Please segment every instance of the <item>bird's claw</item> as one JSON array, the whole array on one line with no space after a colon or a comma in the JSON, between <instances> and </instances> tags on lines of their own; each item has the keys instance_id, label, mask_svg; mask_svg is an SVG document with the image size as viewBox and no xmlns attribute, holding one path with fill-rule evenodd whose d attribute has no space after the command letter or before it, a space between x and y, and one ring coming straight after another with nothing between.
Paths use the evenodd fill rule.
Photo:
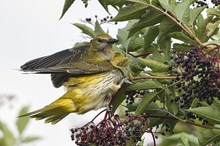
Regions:
<instances>
[{"instance_id":1,"label":"bird's claw","mask_svg":"<svg viewBox=\"0 0 220 146\"><path fill-rule=\"evenodd\" d=\"M128 78L123 78L120 82L119 84L120 86L124 84L124 83L129 84L134 84L130 81L129 80Z\"/></svg>"}]
</instances>

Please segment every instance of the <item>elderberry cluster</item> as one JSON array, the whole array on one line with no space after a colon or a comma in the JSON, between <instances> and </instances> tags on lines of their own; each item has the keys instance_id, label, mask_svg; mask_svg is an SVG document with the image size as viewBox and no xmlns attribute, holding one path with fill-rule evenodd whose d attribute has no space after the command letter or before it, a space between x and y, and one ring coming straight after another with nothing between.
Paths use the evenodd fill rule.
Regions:
<instances>
[{"instance_id":1,"label":"elderberry cluster","mask_svg":"<svg viewBox=\"0 0 220 146\"><path fill-rule=\"evenodd\" d=\"M219 5L220 4L220 0L211 0L211 4L210 1L206 0L198 0L194 2L194 4L193 2L191 6L194 8L197 7L195 8L201 7L205 7L209 8L213 6L214 4L214 7ZM183 2L183 0L176 0L177 3L179 3Z\"/></svg>"},{"instance_id":2,"label":"elderberry cluster","mask_svg":"<svg viewBox=\"0 0 220 146\"><path fill-rule=\"evenodd\" d=\"M97 124L96 124L92 121L80 128L75 128L71 129L72 136L71 134L72 141L73 139L77 145L84 146L90 145L92 144L100 146L114 146L112 145L119 146L126 146L126 142L131 139L135 142L141 141L141 137L144 131L143 129L146 129L148 123L147 122L147 117L146 115L136 116L130 115L125 119L120 119L118 115L112 115L114 116L109 116L104 118L102 121ZM106 114L109 114L109 111L107 111Z\"/></svg>"},{"instance_id":3,"label":"elderberry cluster","mask_svg":"<svg viewBox=\"0 0 220 146\"><path fill-rule=\"evenodd\" d=\"M132 104L136 101L134 100L138 98L141 99L145 93L145 90L135 90L133 91L127 91L125 92L126 96L126 98L125 102L128 104Z\"/></svg>"},{"instance_id":4,"label":"elderberry cluster","mask_svg":"<svg viewBox=\"0 0 220 146\"><path fill-rule=\"evenodd\" d=\"M112 18L113 20L113 16L107 16L103 18L99 19L98 20L98 15L95 15L95 16L95 22L98 21L99 21L100 24L108 23ZM85 21L91 24L94 24L94 22L93 20L94 18L87 18L86 17ZM117 24L117 22L114 23Z\"/></svg>"},{"instance_id":5,"label":"elderberry cluster","mask_svg":"<svg viewBox=\"0 0 220 146\"><path fill-rule=\"evenodd\" d=\"M209 105L213 103L214 97L216 97L220 100L220 76L219 65L218 60L219 46L215 46L217 47L211 50L203 50L207 47L201 48L192 47L190 51L179 53L177 53L177 57L174 59L177 65L177 69L174 72L175 76L176 74L175 84L178 89L179 95L181 96L176 96L175 99L176 102L179 103L180 107L184 107L189 108L195 98L199 99L199 101L206 101Z\"/></svg>"}]
</instances>

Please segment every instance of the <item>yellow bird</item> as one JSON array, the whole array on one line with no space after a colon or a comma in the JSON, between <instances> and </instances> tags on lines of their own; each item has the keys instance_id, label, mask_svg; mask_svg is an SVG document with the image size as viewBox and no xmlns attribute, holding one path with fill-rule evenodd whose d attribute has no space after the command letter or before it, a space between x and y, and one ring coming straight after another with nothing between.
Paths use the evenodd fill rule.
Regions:
<instances>
[{"instance_id":1,"label":"yellow bird","mask_svg":"<svg viewBox=\"0 0 220 146\"><path fill-rule=\"evenodd\" d=\"M45 119L45 122L54 124L60 121L70 113L77 113L82 114L87 112L91 110L96 110L106 106L110 101L114 93L120 88L124 78L125 78L125 71L128 65L129 61L123 54L113 51L112 46L117 40L106 34L102 34L91 40L90 46L78 47L70 49L61 51L56 53L49 56L41 57L30 61L21 66L22 71L27 71L39 73L46 73L51 74L51 79L54 86L58 88L63 85L67 88L67 92L61 97L50 104L38 110L19 116L20 117L29 116L38 120Z\"/></svg>"}]
</instances>

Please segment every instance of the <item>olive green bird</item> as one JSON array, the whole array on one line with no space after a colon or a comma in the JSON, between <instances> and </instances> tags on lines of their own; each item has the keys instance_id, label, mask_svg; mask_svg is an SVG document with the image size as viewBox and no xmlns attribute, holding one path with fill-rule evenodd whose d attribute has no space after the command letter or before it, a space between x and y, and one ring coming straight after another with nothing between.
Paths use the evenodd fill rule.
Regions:
<instances>
[{"instance_id":1,"label":"olive green bird","mask_svg":"<svg viewBox=\"0 0 220 146\"><path fill-rule=\"evenodd\" d=\"M67 88L67 92L61 97L50 104L38 110L19 116L20 117L29 116L38 120L45 119L45 122L54 124L58 122L71 113L75 113L82 114L87 112L91 110L96 110L101 108L107 106L113 96L121 86L125 78L125 71L127 68L129 61L123 54L113 51L112 46L117 40L106 34L102 34L91 40L90 45L81 47L76 47L58 52L49 56L41 57L30 61L21 66L21 70L27 72L31 72L47 74L51 74L51 79L54 86L58 88L63 85Z\"/></svg>"}]
</instances>

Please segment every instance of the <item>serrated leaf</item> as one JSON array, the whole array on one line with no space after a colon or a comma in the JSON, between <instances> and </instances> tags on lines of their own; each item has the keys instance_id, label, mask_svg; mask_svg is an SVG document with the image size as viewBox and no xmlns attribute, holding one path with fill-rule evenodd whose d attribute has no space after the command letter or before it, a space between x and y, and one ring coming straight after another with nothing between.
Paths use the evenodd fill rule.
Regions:
<instances>
[{"instance_id":1,"label":"serrated leaf","mask_svg":"<svg viewBox=\"0 0 220 146\"><path fill-rule=\"evenodd\" d=\"M161 57L159 58L161 59L156 61L164 62L171 59L170 58L171 53L170 55L171 45L171 38L168 34L168 36L161 36L157 39L159 40L157 41L160 48L163 52L165 56L166 57Z\"/></svg>"},{"instance_id":2,"label":"serrated leaf","mask_svg":"<svg viewBox=\"0 0 220 146\"><path fill-rule=\"evenodd\" d=\"M143 47L144 45L144 41L143 37L139 37L138 34L134 36L133 35L130 39L129 37L128 47L128 51L131 52L135 51Z\"/></svg>"},{"instance_id":3,"label":"serrated leaf","mask_svg":"<svg viewBox=\"0 0 220 146\"><path fill-rule=\"evenodd\" d=\"M214 106L219 109L217 110L220 110L220 100L219 100L215 98L213 102L213 106Z\"/></svg>"},{"instance_id":4,"label":"serrated leaf","mask_svg":"<svg viewBox=\"0 0 220 146\"><path fill-rule=\"evenodd\" d=\"M130 41L130 39L128 39L128 35L129 31L128 31L132 26L133 24L137 22L136 20L133 20L129 21L125 27L121 29L118 30L118 32L117 37L119 41L118 42L123 45L123 47L127 49L128 47L128 45Z\"/></svg>"},{"instance_id":5,"label":"serrated leaf","mask_svg":"<svg viewBox=\"0 0 220 146\"><path fill-rule=\"evenodd\" d=\"M108 6L109 5L113 7L117 10L118 10L117 7L119 7L119 8L123 6L121 5L124 5L126 1L127 0L99 0L99 2L108 13L109 13Z\"/></svg>"},{"instance_id":6,"label":"serrated leaf","mask_svg":"<svg viewBox=\"0 0 220 146\"><path fill-rule=\"evenodd\" d=\"M200 13L201 15L201 12L206 8L204 7L196 7L198 8L190 9L190 19L188 23L190 27L191 26L192 26L194 22L198 16Z\"/></svg>"},{"instance_id":7,"label":"serrated leaf","mask_svg":"<svg viewBox=\"0 0 220 146\"><path fill-rule=\"evenodd\" d=\"M23 118L18 118L16 121L16 123L17 129L20 135L22 134L26 127L28 123L30 118L28 117L21 117ZM29 108L28 106L25 106L20 110L19 115L22 115L28 112Z\"/></svg>"},{"instance_id":8,"label":"serrated leaf","mask_svg":"<svg viewBox=\"0 0 220 146\"><path fill-rule=\"evenodd\" d=\"M188 109L185 111L191 112L207 120L212 123L216 124L220 124L220 110L213 105L212 106L200 107L196 108Z\"/></svg>"},{"instance_id":9,"label":"serrated leaf","mask_svg":"<svg viewBox=\"0 0 220 146\"><path fill-rule=\"evenodd\" d=\"M111 107L112 112L116 111L116 110L123 101L124 101L125 97L125 87L124 86L118 90L116 94L112 97L112 102L111 100L112 104L112 109Z\"/></svg>"},{"instance_id":10,"label":"serrated leaf","mask_svg":"<svg viewBox=\"0 0 220 146\"><path fill-rule=\"evenodd\" d=\"M184 145L182 146L190 146L189 143L189 139L187 137L183 136L181 136L180 138L180 142Z\"/></svg>"},{"instance_id":11,"label":"serrated leaf","mask_svg":"<svg viewBox=\"0 0 220 146\"><path fill-rule=\"evenodd\" d=\"M65 3L64 4L62 13L60 19L63 17L66 12L74 2L76 0L65 0Z\"/></svg>"},{"instance_id":12,"label":"serrated leaf","mask_svg":"<svg viewBox=\"0 0 220 146\"><path fill-rule=\"evenodd\" d=\"M132 36L134 34L144 28L150 26L154 25L160 22L164 19L164 14L163 14L160 12L153 9L148 9L141 19L135 24L130 28L128 37Z\"/></svg>"},{"instance_id":13,"label":"serrated leaf","mask_svg":"<svg viewBox=\"0 0 220 146\"><path fill-rule=\"evenodd\" d=\"M220 139L220 130L216 129L204 129L199 136L199 138L198 136L200 146L205 146L210 143L212 142L216 142L218 141L219 143Z\"/></svg>"},{"instance_id":14,"label":"serrated leaf","mask_svg":"<svg viewBox=\"0 0 220 146\"><path fill-rule=\"evenodd\" d=\"M108 13L109 11L108 10L108 6L109 0L103 0L99 0L99 2ZM113 0L110 0L111 1Z\"/></svg>"},{"instance_id":15,"label":"serrated leaf","mask_svg":"<svg viewBox=\"0 0 220 146\"><path fill-rule=\"evenodd\" d=\"M177 4L174 10L175 13L178 20L181 22L188 24L188 23L190 19L190 5L193 0L187 0L182 2Z\"/></svg>"},{"instance_id":16,"label":"serrated leaf","mask_svg":"<svg viewBox=\"0 0 220 146\"><path fill-rule=\"evenodd\" d=\"M148 59L143 59L141 58L139 59L141 63L148 67L152 69L152 71L158 72L162 72L167 71L169 70L169 66L168 65L154 60Z\"/></svg>"},{"instance_id":17,"label":"serrated leaf","mask_svg":"<svg viewBox=\"0 0 220 146\"><path fill-rule=\"evenodd\" d=\"M187 140L189 145L192 146L197 146L199 145L197 137L193 136L195 135L189 134L182 132L183 133L173 134L170 136L168 136L164 137L162 143L161 141L161 145L166 146L173 145L173 143L174 143L179 146L185 146L180 144L183 144L182 140L186 139L185 138L189 140Z\"/></svg>"},{"instance_id":18,"label":"serrated leaf","mask_svg":"<svg viewBox=\"0 0 220 146\"><path fill-rule=\"evenodd\" d=\"M197 26L198 28L194 30L196 32L197 36L198 37L199 37L202 42L206 42L207 39L209 39L206 35L206 27L209 22L213 19L213 16L210 16L205 19L204 19L202 15L199 15L197 23Z\"/></svg>"},{"instance_id":19,"label":"serrated leaf","mask_svg":"<svg viewBox=\"0 0 220 146\"><path fill-rule=\"evenodd\" d=\"M149 27L149 28L144 34L144 47L146 51L147 49L152 43L156 38L157 37L159 33L159 29L158 26L151 26L153 27Z\"/></svg>"},{"instance_id":20,"label":"serrated leaf","mask_svg":"<svg viewBox=\"0 0 220 146\"><path fill-rule=\"evenodd\" d=\"M139 19L145 11L146 8L147 7L141 4L135 3L133 4L131 4L120 9L118 13L111 21L125 21L133 19Z\"/></svg>"},{"instance_id":21,"label":"serrated leaf","mask_svg":"<svg viewBox=\"0 0 220 146\"><path fill-rule=\"evenodd\" d=\"M22 138L21 142L24 143L28 143L39 140L42 138L38 136L27 136L29 137Z\"/></svg>"},{"instance_id":22,"label":"serrated leaf","mask_svg":"<svg viewBox=\"0 0 220 146\"><path fill-rule=\"evenodd\" d=\"M152 101L153 100L155 99L159 92L153 92L145 94L137 108L135 113L136 115L140 115L146 110L148 106Z\"/></svg>"},{"instance_id":23,"label":"serrated leaf","mask_svg":"<svg viewBox=\"0 0 220 146\"><path fill-rule=\"evenodd\" d=\"M166 8L170 5L169 0L158 0L161 6L165 9L168 9Z\"/></svg>"},{"instance_id":24,"label":"serrated leaf","mask_svg":"<svg viewBox=\"0 0 220 146\"><path fill-rule=\"evenodd\" d=\"M216 30L218 30L220 24L220 20L217 20L219 21L215 21L214 23L208 23L206 27L206 36L209 38L214 35L212 34L215 34Z\"/></svg>"},{"instance_id":25,"label":"serrated leaf","mask_svg":"<svg viewBox=\"0 0 220 146\"><path fill-rule=\"evenodd\" d=\"M174 33L170 33L169 36L170 36L181 41L183 41L183 42L192 44L194 41L195 40L193 40L188 36L182 32L172 32Z\"/></svg>"},{"instance_id":26,"label":"serrated leaf","mask_svg":"<svg viewBox=\"0 0 220 146\"><path fill-rule=\"evenodd\" d=\"M92 31L94 30L89 27L83 24L78 23L74 23L73 25L80 29L82 32L83 33L93 38L96 36L94 31Z\"/></svg>"},{"instance_id":27,"label":"serrated leaf","mask_svg":"<svg viewBox=\"0 0 220 146\"><path fill-rule=\"evenodd\" d=\"M175 101L174 103L174 98L171 96L170 95L176 94L174 92L175 88L173 86L168 89L165 89L165 94L163 95L161 96L164 97L164 95L166 95L166 104L168 111L174 115L176 115L178 113L179 109L176 103Z\"/></svg>"},{"instance_id":28,"label":"serrated leaf","mask_svg":"<svg viewBox=\"0 0 220 146\"><path fill-rule=\"evenodd\" d=\"M214 8L208 8L210 9L206 9L208 10L206 11L208 15L217 15L215 16L220 17L220 11L218 9Z\"/></svg>"},{"instance_id":29,"label":"serrated leaf","mask_svg":"<svg viewBox=\"0 0 220 146\"><path fill-rule=\"evenodd\" d=\"M12 146L14 145L16 141L15 137L10 129L8 128L6 124L0 121L0 132L2 136L0 138L0 144L3 146Z\"/></svg>"},{"instance_id":30,"label":"serrated leaf","mask_svg":"<svg viewBox=\"0 0 220 146\"><path fill-rule=\"evenodd\" d=\"M174 45L173 43L173 49L177 51L188 51L192 48L191 47L190 45L182 44L175 43Z\"/></svg>"},{"instance_id":31,"label":"serrated leaf","mask_svg":"<svg viewBox=\"0 0 220 146\"><path fill-rule=\"evenodd\" d=\"M131 85L126 88L126 91L140 90L155 89L159 89L163 88L162 84L156 80L154 80L148 79L150 80L141 81L137 81L135 82Z\"/></svg>"},{"instance_id":32,"label":"serrated leaf","mask_svg":"<svg viewBox=\"0 0 220 146\"><path fill-rule=\"evenodd\" d=\"M167 17L163 19L160 24L159 29L159 36L163 36L167 35L172 32L181 31L181 29L174 21Z\"/></svg>"},{"instance_id":33,"label":"serrated leaf","mask_svg":"<svg viewBox=\"0 0 220 146\"><path fill-rule=\"evenodd\" d=\"M106 33L102 28L98 21L96 21L95 24L95 34L97 35L101 34L105 34Z\"/></svg>"}]
</instances>

